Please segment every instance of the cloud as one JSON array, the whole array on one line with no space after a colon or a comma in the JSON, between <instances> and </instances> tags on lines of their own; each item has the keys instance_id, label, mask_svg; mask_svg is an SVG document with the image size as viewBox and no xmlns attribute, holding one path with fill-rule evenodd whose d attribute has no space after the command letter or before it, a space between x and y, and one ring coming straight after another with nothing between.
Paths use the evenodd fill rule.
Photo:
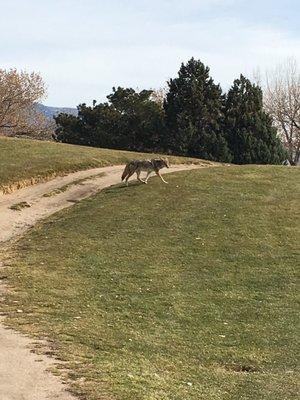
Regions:
<instances>
[{"instance_id":1,"label":"cloud","mask_svg":"<svg viewBox=\"0 0 300 400\"><path fill-rule=\"evenodd\" d=\"M241 72L251 77L252 71L259 66L262 71L289 56L294 56L300 63L300 37L295 32L269 23L269 19L255 21L242 14L233 11L246 2L242 0L182 1L127 1L88 1L54 0L47 6L39 1L16 1L5 6L6 16L0 24L2 67L15 67L40 71L49 87L48 104L74 106L81 102L90 102L94 99L103 100L110 91L112 86L120 85L144 88L163 86L168 78L175 76L181 63L193 56L200 59L211 67L212 76L226 89Z\"/></svg>"}]
</instances>

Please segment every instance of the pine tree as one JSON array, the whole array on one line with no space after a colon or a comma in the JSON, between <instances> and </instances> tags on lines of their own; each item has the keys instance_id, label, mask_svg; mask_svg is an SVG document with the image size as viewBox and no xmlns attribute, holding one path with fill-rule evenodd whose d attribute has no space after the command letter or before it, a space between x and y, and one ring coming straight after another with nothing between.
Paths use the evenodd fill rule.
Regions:
<instances>
[{"instance_id":1,"label":"pine tree","mask_svg":"<svg viewBox=\"0 0 300 400\"><path fill-rule=\"evenodd\" d=\"M117 89L113 88L113 92L107 96L108 102L98 104L94 100L92 107L85 104L78 105L78 116L72 116L65 114L60 114L54 118L57 124L56 135L56 140L63 142L93 146L140 151L157 151L161 150L161 134L163 131L164 120L162 107L151 99L152 90L143 90L138 92L130 88L124 88L118 87Z\"/></svg>"},{"instance_id":2,"label":"pine tree","mask_svg":"<svg viewBox=\"0 0 300 400\"><path fill-rule=\"evenodd\" d=\"M118 140L122 147L130 150L141 151L156 151L160 150L160 137L163 130L163 111L159 105L151 99L152 90L142 90L139 92L131 88L125 88L119 87L113 88L113 92L107 98L114 109L120 113L120 122L115 136L120 136Z\"/></svg>"},{"instance_id":3,"label":"pine tree","mask_svg":"<svg viewBox=\"0 0 300 400\"><path fill-rule=\"evenodd\" d=\"M285 157L285 152L276 133L276 129L273 127L271 118L263 109L263 104L262 91L259 86L252 83L241 74L240 79L236 79L233 84L226 97L225 104L225 130L230 150L233 156L233 162L239 164L257 163L258 164L277 164L282 162Z\"/></svg>"},{"instance_id":4,"label":"pine tree","mask_svg":"<svg viewBox=\"0 0 300 400\"><path fill-rule=\"evenodd\" d=\"M169 90L164 105L167 129L164 141L164 146L166 150L177 154L193 156L220 161L230 161L231 158L226 141L222 131L223 118L222 103L222 92L220 86L215 84L209 74L209 68L199 61L193 58L185 64L182 64L177 78L171 79L168 83Z\"/></svg>"}]
</instances>

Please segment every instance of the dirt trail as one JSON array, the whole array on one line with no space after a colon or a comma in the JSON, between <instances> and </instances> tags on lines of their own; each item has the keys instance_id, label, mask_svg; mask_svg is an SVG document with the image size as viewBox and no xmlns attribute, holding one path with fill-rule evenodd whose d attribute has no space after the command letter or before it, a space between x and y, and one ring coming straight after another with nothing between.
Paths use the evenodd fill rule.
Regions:
<instances>
[{"instance_id":1,"label":"dirt trail","mask_svg":"<svg viewBox=\"0 0 300 400\"><path fill-rule=\"evenodd\" d=\"M48 357L35 354L29 351L33 346L31 340L15 332L0 325L0 400L74 400L74 397L66 391L65 386L59 381L57 377L45 370L55 363L55 360Z\"/></svg>"},{"instance_id":2,"label":"dirt trail","mask_svg":"<svg viewBox=\"0 0 300 400\"><path fill-rule=\"evenodd\" d=\"M76 172L63 177L59 177L45 183L41 183L18 190L10 194L0 195L0 244L16 237L24 232L38 221L62 209L70 206L75 202L79 201L96 193L103 188L120 183L120 177L123 170L124 166L111 166ZM199 165L176 165L168 169L164 169L161 173L166 173L188 169L199 168ZM58 189L67 185L71 185L66 190L53 196L43 197L56 189ZM26 207L19 211L9 208L23 202L27 203L31 207ZM77 184L71 184L82 179L86 179L82 182ZM148 183L151 184L151 177ZM96 176L102 174L104 176Z\"/></svg>"},{"instance_id":3,"label":"dirt trail","mask_svg":"<svg viewBox=\"0 0 300 400\"><path fill-rule=\"evenodd\" d=\"M124 166L113 166L76 172L63 177L59 177L47 182L24 188L10 194L0 196L0 247L21 235L38 221L54 213L98 192L102 189L120 182L120 177ZM55 361L48 357L38 356L30 351L34 346L32 341L18 333L5 328L0 323L0 400L74 400L73 396L66 391L65 387L58 378L46 370ZM201 165L176 165L168 169L164 169L162 173L199 168ZM22 208L18 211L9 208L23 202L31 207ZM5 287L0 287L0 300ZM81 183L76 182L76 181L84 179ZM151 184L151 177L148 184ZM1 260L0 267L3 267ZM53 194L55 189L57 194ZM207 167L211 165L202 165Z\"/></svg>"}]
</instances>

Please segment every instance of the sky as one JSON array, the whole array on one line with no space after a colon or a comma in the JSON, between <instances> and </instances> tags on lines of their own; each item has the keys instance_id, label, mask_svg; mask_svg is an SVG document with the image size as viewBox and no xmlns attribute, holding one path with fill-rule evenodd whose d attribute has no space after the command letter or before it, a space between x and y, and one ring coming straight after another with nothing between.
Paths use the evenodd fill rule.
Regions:
<instances>
[{"instance_id":1,"label":"sky","mask_svg":"<svg viewBox=\"0 0 300 400\"><path fill-rule=\"evenodd\" d=\"M93 100L104 101L114 85L142 89L154 89L166 86L166 80L176 76L182 62L187 62L192 56L210 67L212 78L226 90L241 73L252 79L254 70L264 71L293 57L300 66L300 0L118 0L0 0L0 69L14 68L40 73L48 88L48 97L43 100L44 105L74 107L83 102L91 104Z\"/></svg>"}]
</instances>

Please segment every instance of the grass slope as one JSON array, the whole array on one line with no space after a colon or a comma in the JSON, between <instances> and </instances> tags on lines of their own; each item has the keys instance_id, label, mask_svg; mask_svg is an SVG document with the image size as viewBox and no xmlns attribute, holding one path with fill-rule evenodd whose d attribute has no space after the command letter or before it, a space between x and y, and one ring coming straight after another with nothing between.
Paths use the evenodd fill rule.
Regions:
<instances>
[{"instance_id":1,"label":"grass slope","mask_svg":"<svg viewBox=\"0 0 300 400\"><path fill-rule=\"evenodd\" d=\"M0 192L8 192L16 188L22 187L43 180L59 175L84 169L125 163L134 158L148 158L154 155L149 154L85 147L49 142L0 137ZM180 157L170 157L171 163L186 163L190 162L212 164L212 162L195 159Z\"/></svg>"},{"instance_id":2,"label":"grass slope","mask_svg":"<svg viewBox=\"0 0 300 400\"><path fill-rule=\"evenodd\" d=\"M296 268L299 263L299 170L295 168L253 167L221 167L171 174L168 178L170 185L164 185L156 178L150 179L149 185L132 185L128 187L113 187L49 219L35 228L17 244L15 259L7 271L8 281L16 290L8 295L5 310L9 313L8 323L28 333L50 338L54 353L69 364L74 392L82 394L84 399L155 400L205 400L285 400L298 399L297 351L297 306Z\"/></svg>"}]
</instances>

